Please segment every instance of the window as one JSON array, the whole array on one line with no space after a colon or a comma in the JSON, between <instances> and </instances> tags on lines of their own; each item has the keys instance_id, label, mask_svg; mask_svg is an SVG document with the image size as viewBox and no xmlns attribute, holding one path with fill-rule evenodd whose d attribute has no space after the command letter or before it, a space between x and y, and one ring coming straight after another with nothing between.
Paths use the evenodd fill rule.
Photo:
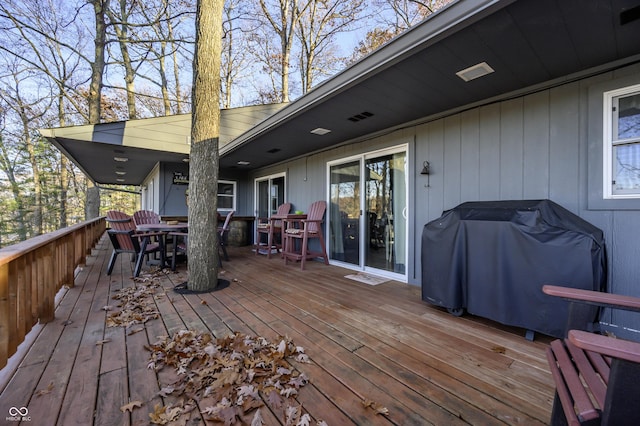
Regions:
<instances>
[{"instance_id":1,"label":"window","mask_svg":"<svg viewBox=\"0 0 640 426\"><path fill-rule=\"evenodd\" d=\"M234 210L236 210L236 182L230 181L219 180L218 184L217 203L218 211L227 212Z\"/></svg>"},{"instance_id":2,"label":"window","mask_svg":"<svg viewBox=\"0 0 640 426\"><path fill-rule=\"evenodd\" d=\"M622 199L627 198L640 198L640 84L604 93L604 133L603 137L604 147L604 153L603 157L604 163L603 173L604 183L603 190L604 198Z\"/></svg>"}]
</instances>

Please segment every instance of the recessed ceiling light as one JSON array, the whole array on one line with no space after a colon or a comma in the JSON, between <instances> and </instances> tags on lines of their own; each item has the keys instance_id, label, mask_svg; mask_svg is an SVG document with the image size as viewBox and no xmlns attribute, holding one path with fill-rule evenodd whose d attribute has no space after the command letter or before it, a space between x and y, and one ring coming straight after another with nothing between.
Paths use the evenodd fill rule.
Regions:
<instances>
[{"instance_id":1,"label":"recessed ceiling light","mask_svg":"<svg viewBox=\"0 0 640 426\"><path fill-rule=\"evenodd\" d=\"M128 158L126 157L120 157L116 156L115 158L114 156L114 160L118 162L127 162L128 160Z\"/></svg>"},{"instance_id":2,"label":"recessed ceiling light","mask_svg":"<svg viewBox=\"0 0 640 426\"><path fill-rule=\"evenodd\" d=\"M188 158L183 158L182 161L186 163L189 163L190 159Z\"/></svg>"},{"instance_id":3,"label":"recessed ceiling light","mask_svg":"<svg viewBox=\"0 0 640 426\"><path fill-rule=\"evenodd\" d=\"M116 173L115 171L116 175L122 176L126 175L126 172L124 171L116 171Z\"/></svg>"},{"instance_id":4,"label":"recessed ceiling light","mask_svg":"<svg viewBox=\"0 0 640 426\"><path fill-rule=\"evenodd\" d=\"M242 166L248 165L251 163L248 161L238 161L237 164L240 165L244 165Z\"/></svg>"},{"instance_id":5,"label":"recessed ceiling light","mask_svg":"<svg viewBox=\"0 0 640 426\"><path fill-rule=\"evenodd\" d=\"M324 135L331 132L331 130L319 127L311 131L310 133L318 135Z\"/></svg>"},{"instance_id":6,"label":"recessed ceiling light","mask_svg":"<svg viewBox=\"0 0 640 426\"><path fill-rule=\"evenodd\" d=\"M495 72L495 70L485 62L480 63L460 71L456 72L456 75L466 82L473 80L491 73Z\"/></svg>"},{"instance_id":7,"label":"recessed ceiling light","mask_svg":"<svg viewBox=\"0 0 640 426\"><path fill-rule=\"evenodd\" d=\"M125 179L119 178L115 180L118 182L125 182Z\"/></svg>"}]
</instances>

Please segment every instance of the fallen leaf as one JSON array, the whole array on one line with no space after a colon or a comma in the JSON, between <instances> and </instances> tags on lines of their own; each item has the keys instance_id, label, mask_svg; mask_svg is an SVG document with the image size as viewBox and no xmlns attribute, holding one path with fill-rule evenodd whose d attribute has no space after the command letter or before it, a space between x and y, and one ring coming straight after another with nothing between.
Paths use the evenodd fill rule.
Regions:
<instances>
[{"instance_id":1,"label":"fallen leaf","mask_svg":"<svg viewBox=\"0 0 640 426\"><path fill-rule=\"evenodd\" d=\"M377 403L373 401L368 399L363 399L362 403L365 408L370 408L374 410L376 414L379 414L387 416L389 415L389 411L386 407L382 406Z\"/></svg>"},{"instance_id":2,"label":"fallen leaf","mask_svg":"<svg viewBox=\"0 0 640 426\"><path fill-rule=\"evenodd\" d=\"M111 339L102 339L104 340L100 340L97 342L96 343L97 346L100 346L111 341Z\"/></svg>"},{"instance_id":3,"label":"fallen leaf","mask_svg":"<svg viewBox=\"0 0 640 426\"><path fill-rule=\"evenodd\" d=\"M306 413L302 415L296 426L310 426L311 422L311 418L309 414Z\"/></svg>"},{"instance_id":4,"label":"fallen leaf","mask_svg":"<svg viewBox=\"0 0 640 426\"><path fill-rule=\"evenodd\" d=\"M503 354L506 352L506 348L502 346L494 346L490 349L495 353L498 353Z\"/></svg>"},{"instance_id":5,"label":"fallen leaf","mask_svg":"<svg viewBox=\"0 0 640 426\"><path fill-rule=\"evenodd\" d=\"M140 401L133 401L120 407L121 412L132 412L134 408L139 408L141 407L143 403Z\"/></svg>"},{"instance_id":6,"label":"fallen leaf","mask_svg":"<svg viewBox=\"0 0 640 426\"><path fill-rule=\"evenodd\" d=\"M201 299L200 304L204 305L208 305L207 301L203 300L202 301Z\"/></svg>"},{"instance_id":7,"label":"fallen leaf","mask_svg":"<svg viewBox=\"0 0 640 426\"><path fill-rule=\"evenodd\" d=\"M261 410L259 409L257 409L251 421L251 426L262 426L264 425L264 421L262 417Z\"/></svg>"},{"instance_id":8,"label":"fallen leaf","mask_svg":"<svg viewBox=\"0 0 640 426\"><path fill-rule=\"evenodd\" d=\"M50 393L54 388L54 383L52 382L51 381L47 387L47 388L36 391L36 396L41 396Z\"/></svg>"}]
</instances>

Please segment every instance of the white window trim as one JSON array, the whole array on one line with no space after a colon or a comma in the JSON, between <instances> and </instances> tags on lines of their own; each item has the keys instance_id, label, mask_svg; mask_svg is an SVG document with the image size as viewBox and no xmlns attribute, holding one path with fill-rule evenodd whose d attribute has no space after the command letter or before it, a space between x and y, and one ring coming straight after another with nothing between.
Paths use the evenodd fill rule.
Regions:
<instances>
[{"instance_id":1,"label":"white window trim","mask_svg":"<svg viewBox=\"0 0 640 426\"><path fill-rule=\"evenodd\" d=\"M231 197L232 199L232 208L222 208L218 207L218 211L227 212L232 211L236 211L237 191L237 182L233 181L223 180L218 180L218 185L221 184L228 184L232 185L233 189L233 193L232 195L220 194L217 190L217 197Z\"/></svg>"},{"instance_id":2,"label":"white window trim","mask_svg":"<svg viewBox=\"0 0 640 426\"><path fill-rule=\"evenodd\" d=\"M612 112L613 106L613 99L622 96L632 94L636 92L640 92L640 84L637 84L610 91L604 92L603 97L603 190L603 199L636 199L640 198L640 192L633 194L613 194L613 187L612 183L613 177L613 142L612 138L613 132L613 116Z\"/></svg>"}]
</instances>

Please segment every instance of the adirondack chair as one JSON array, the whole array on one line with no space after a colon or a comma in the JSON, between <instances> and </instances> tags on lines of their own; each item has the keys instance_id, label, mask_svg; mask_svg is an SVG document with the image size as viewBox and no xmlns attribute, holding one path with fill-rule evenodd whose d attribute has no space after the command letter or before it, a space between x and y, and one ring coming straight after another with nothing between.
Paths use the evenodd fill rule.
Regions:
<instances>
[{"instance_id":1,"label":"adirondack chair","mask_svg":"<svg viewBox=\"0 0 640 426\"><path fill-rule=\"evenodd\" d=\"M621 339L582 330L570 329L566 339L553 340L547 350L547 357L556 387L550 425L640 425L640 343ZM572 307L577 304L583 306L588 305L640 312L640 298L586 290L545 285L542 289L544 293L571 301ZM577 322L569 320L570 326L575 326ZM583 323L582 328L591 328Z\"/></svg>"},{"instance_id":2,"label":"adirondack chair","mask_svg":"<svg viewBox=\"0 0 640 426\"><path fill-rule=\"evenodd\" d=\"M222 227L218 227L218 242L219 248L222 252L225 261L228 261L229 259L228 253L226 247L227 246L228 234L231 220L235 212L236 211L230 211L227 215Z\"/></svg>"},{"instance_id":3,"label":"adirondack chair","mask_svg":"<svg viewBox=\"0 0 640 426\"><path fill-rule=\"evenodd\" d=\"M133 213L133 218L136 226L142 224L156 224L160 223L160 216L156 213L152 211L146 210L139 210Z\"/></svg>"},{"instance_id":4,"label":"adirondack chair","mask_svg":"<svg viewBox=\"0 0 640 426\"><path fill-rule=\"evenodd\" d=\"M261 249L267 248L267 258L271 258L271 252L274 248L278 254L282 248L282 234L283 220L278 218L278 217L282 218L288 214L291 208L291 203L284 203L279 206L275 215L268 218L257 218L257 235L255 247L255 251L256 255L260 254ZM267 241L266 246L261 241L263 235L266 235ZM278 235L279 241L276 238Z\"/></svg>"},{"instance_id":5,"label":"adirondack chair","mask_svg":"<svg viewBox=\"0 0 640 426\"><path fill-rule=\"evenodd\" d=\"M300 261L302 271L304 269L306 259L313 259L317 257L323 257L325 265L329 263L322 229L323 217L326 210L326 201L316 201L309 207L306 219L284 219L285 224L284 237L285 237L283 254L285 266L289 260ZM309 241L313 239L318 239L320 245L321 251L313 251L309 250ZM295 243L300 241L300 244Z\"/></svg>"},{"instance_id":6,"label":"adirondack chair","mask_svg":"<svg viewBox=\"0 0 640 426\"><path fill-rule=\"evenodd\" d=\"M111 275L117 256L122 253L130 253L135 261L134 276L138 277L141 270L143 260L145 256L157 252L161 253L162 261L164 265L164 249L161 238L156 242L151 242L152 237L160 237L162 233L138 233L132 216L119 211L108 211L106 219L109 224L108 234L113 246L113 251L107 269L107 275Z\"/></svg>"}]
</instances>

